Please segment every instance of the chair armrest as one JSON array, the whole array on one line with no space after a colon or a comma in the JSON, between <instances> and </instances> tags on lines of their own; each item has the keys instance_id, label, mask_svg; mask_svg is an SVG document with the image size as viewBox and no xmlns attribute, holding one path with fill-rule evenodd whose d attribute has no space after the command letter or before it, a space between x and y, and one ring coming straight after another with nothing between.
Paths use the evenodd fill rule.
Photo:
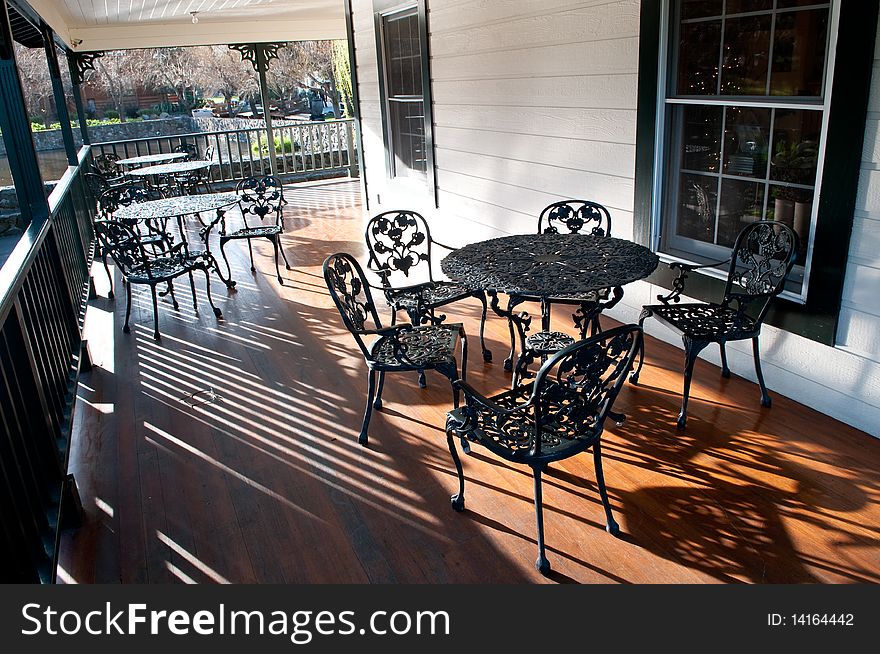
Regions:
<instances>
[{"instance_id":1,"label":"chair armrest","mask_svg":"<svg viewBox=\"0 0 880 654\"><path fill-rule=\"evenodd\" d=\"M391 336L404 331L410 331L413 329L413 325L409 323L399 323L392 326L377 329L365 330L358 330L357 333L361 335L368 335Z\"/></svg>"},{"instance_id":2,"label":"chair armrest","mask_svg":"<svg viewBox=\"0 0 880 654\"><path fill-rule=\"evenodd\" d=\"M453 382L453 388L459 389L463 391L467 400L472 401L485 407L492 411L493 413L505 415L514 413L530 405L532 401L531 397L525 402L510 408L506 408L499 405L478 391L464 380L459 379Z\"/></svg>"},{"instance_id":3,"label":"chair armrest","mask_svg":"<svg viewBox=\"0 0 880 654\"><path fill-rule=\"evenodd\" d=\"M673 280L672 289L667 295L658 295L657 298L662 304L668 305L672 302L676 303L680 301L680 297L684 291L685 283L689 273L700 269L718 266L730 262L730 258L726 260L712 262L700 265L688 264L681 262L673 262L669 264L671 270L679 270L677 277Z\"/></svg>"},{"instance_id":4,"label":"chair armrest","mask_svg":"<svg viewBox=\"0 0 880 654\"><path fill-rule=\"evenodd\" d=\"M453 247L440 242L433 239L431 239L433 245L435 245L450 251L454 251L460 248Z\"/></svg>"}]
</instances>

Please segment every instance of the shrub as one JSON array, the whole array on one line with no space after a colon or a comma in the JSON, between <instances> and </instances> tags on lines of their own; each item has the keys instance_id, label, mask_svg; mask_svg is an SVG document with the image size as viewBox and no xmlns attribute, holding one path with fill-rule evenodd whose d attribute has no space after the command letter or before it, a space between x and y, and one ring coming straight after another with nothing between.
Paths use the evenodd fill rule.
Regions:
<instances>
[{"instance_id":1,"label":"shrub","mask_svg":"<svg viewBox=\"0 0 880 654\"><path fill-rule=\"evenodd\" d=\"M114 119L119 119L120 115L118 111L112 110L106 110L105 109L104 114L105 119L113 120Z\"/></svg>"},{"instance_id":2,"label":"shrub","mask_svg":"<svg viewBox=\"0 0 880 654\"><path fill-rule=\"evenodd\" d=\"M138 107L134 106L130 106L125 109L125 113L126 117L131 119L139 117L139 111Z\"/></svg>"},{"instance_id":3,"label":"shrub","mask_svg":"<svg viewBox=\"0 0 880 654\"><path fill-rule=\"evenodd\" d=\"M294 142L290 136L279 137L277 134L274 139L276 154L290 154L301 149L300 145ZM265 156L269 154L268 144L267 140L262 140L258 143L254 142L251 147L253 154Z\"/></svg>"}]
</instances>

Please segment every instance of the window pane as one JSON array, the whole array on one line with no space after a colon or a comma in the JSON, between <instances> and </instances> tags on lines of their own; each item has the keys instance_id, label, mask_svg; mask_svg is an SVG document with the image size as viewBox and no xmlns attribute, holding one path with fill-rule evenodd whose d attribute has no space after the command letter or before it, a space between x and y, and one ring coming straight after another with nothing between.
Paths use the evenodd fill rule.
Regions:
<instances>
[{"instance_id":1,"label":"window pane","mask_svg":"<svg viewBox=\"0 0 880 654\"><path fill-rule=\"evenodd\" d=\"M714 242L715 217L717 194L717 178L683 173L680 177L678 205L676 212L677 216L677 226L676 233L680 236L710 243Z\"/></svg>"},{"instance_id":2,"label":"window pane","mask_svg":"<svg viewBox=\"0 0 880 654\"><path fill-rule=\"evenodd\" d=\"M773 155L770 168L770 179L782 182L811 186L815 184L822 113L817 111L776 109L773 136Z\"/></svg>"},{"instance_id":3,"label":"window pane","mask_svg":"<svg viewBox=\"0 0 880 654\"><path fill-rule=\"evenodd\" d=\"M681 168L689 170L708 172L718 172L719 168L723 107L711 106L680 105L675 112L681 116L682 125L681 152Z\"/></svg>"},{"instance_id":4,"label":"window pane","mask_svg":"<svg viewBox=\"0 0 880 654\"><path fill-rule=\"evenodd\" d=\"M825 62L825 45L827 36L828 16L828 9L813 10L781 13L777 15L770 93L772 95L817 97L822 95L822 85Z\"/></svg>"},{"instance_id":5,"label":"window pane","mask_svg":"<svg viewBox=\"0 0 880 654\"><path fill-rule=\"evenodd\" d=\"M738 234L747 224L760 220L763 212L764 186L763 182L756 182L724 179L721 184L721 199L718 220L717 244L727 247L732 247Z\"/></svg>"},{"instance_id":6,"label":"window pane","mask_svg":"<svg viewBox=\"0 0 880 654\"><path fill-rule=\"evenodd\" d=\"M808 6L814 5L827 4L829 0L778 0L777 6L781 9L788 8Z\"/></svg>"},{"instance_id":7,"label":"window pane","mask_svg":"<svg viewBox=\"0 0 880 654\"><path fill-rule=\"evenodd\" d=\"M771 10L773 7L773 0L727 0L726 7L726 15L747 12L765 10Z\"/></svg>"},{"instance_id":8,"label":"window pane","mask_svg":"<svg viewBox=\"0 0 880 654\"><path fill-rule=\"evenodd\" d=\"M701 23L682 24L679 37L677 94L685 95L712 95L717 94L718 69L721 28L721 21L699 22Z\"/></svg>"},{"instance_id":9,"label":"window pane","mask_svg":"<svg viewBox=\"0 0 880 654\"><path fill-rule=\"evenodd\" d=\"M766 174L770 126L770 109L743 107L727 107L724 145L724 173L759 178L764 178Z\"/></svg>"},{"instance_id":10,"label":"window pane","mask_svg":"<svg viewBox=\"0 0 880 654\"><path fill-rule=\"evenodd\" d=\"M771 15L767 14L727 20L725 24L725 41L721 83L721 93L728 95L762 95L766 93L770 40Z\"/></svg>"},{"instance_id":11,"label":"window pane","mask_svg":"<svg viewBox=\"0 0 880 654\"><path fill-rule=\"evenodd\" d=\"M723 4L722 0L681 0L681 19L688 19L712 16L720 16L722 13Z\"/></svg>"},{"instance_id":12,"label":"window pane","mask_svg":"<svg viewBox=\"0 0 880 654\"><path fill-rule=\"evenodd\" d=\"M424 102L389 102L391 116L392 144L394 162L394 174L398 177L414 177L425 179L427 170L426 149L424 126Z\"/></svg>"},{"instance_id":13,"label":"window pane","mask_svg":"<svg viewBox=\"0 0 880 654\"><path fill-rule=\"evenodd\" d=\"M806 252L811 230L811 226L814 192L810 190L771 185L767 210L767 219L778 220L793 228L799 237L799 255L796 263L803 265L806 259Z\"/></svg>"}]
</instances>

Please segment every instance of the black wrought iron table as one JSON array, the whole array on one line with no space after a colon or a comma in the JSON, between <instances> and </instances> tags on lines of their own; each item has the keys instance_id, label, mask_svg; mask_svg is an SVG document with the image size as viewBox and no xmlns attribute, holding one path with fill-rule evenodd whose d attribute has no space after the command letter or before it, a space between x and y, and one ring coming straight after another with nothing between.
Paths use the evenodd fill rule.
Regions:
<instances>
[{"instance_id":1,"label":"black wrought iron table","mask_svg":"<svg viewBox=\"0 0 880 654\"><path fill-rule=\"evenodd\" d=\"M188 244L184 245L188 257L203 257L209 266L215 270L219 278L230 288L234 288L236 283L231 277L231 269L228 276L224 276L216 259L211 252L209 246L210 233L218 223L223 223L225 214L229 207L240 202L239 194L231 192L171 197L131 205L119 208L113 215L114 219L137 221L159 221L175 217L182 238L186 241L185 234L184 217L192 215L200 216L213 213L213 218L202 225L199 234L204 244L205 250L190 251Z\"/></svg>"},{"instance_id":2,"label":"black wrought iron table","mask_svg":"<svg viewBox=\"0 0 880 654\"><path fill-rule=\"evenodd\" d=\"M529 234L503 237L470 244L447 255L441 262L442 271L453 280L473 290L485 290L490 298L493 311L518 326L522 348L531 320L527 312L514 312L515 307L528 299L538 299L543 302L562 297L584 297L610 289L617 288L646 277L654 271L659 261L658 256L645 247L623 239L582 234ZM498 293L507 294L510 299L506 308L502 308L498 299ZM513 349L505 367L513 367Z\"/></svg>"},{"instance_id":3,"label":"black wrought iron table","mask_svg":"<svg viewBox=\"0 0 880 654\"><path fill-rule=\"evenodd\" d=\"M141 176L170 175L181 174L209 168L214 162L206 160L195 160L188 161L165 163L137 168L129 171L128 175Z\"/></svg>"}]
</instances>

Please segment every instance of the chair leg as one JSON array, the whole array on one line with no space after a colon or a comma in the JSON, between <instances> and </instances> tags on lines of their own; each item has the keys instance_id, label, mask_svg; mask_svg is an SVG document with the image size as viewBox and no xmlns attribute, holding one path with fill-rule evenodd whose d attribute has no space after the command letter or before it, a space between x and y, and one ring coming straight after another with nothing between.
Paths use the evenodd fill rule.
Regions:
<instances>
[{"instance_id":1,"label":"chair leg","mask_svg":"<svg viewBox=\"0 0 880 654\"><path fill-rule=\"evenodd\" d=\"M459 481L459 490L457 494L451 496L451 507L457 512L461 512L465 509L464 478L462 464L454 443L454 435L452 431L447 431L447 442L457 473Z\"/></svg>"},{"instance_id":2,"label":"chair leg","mask_svg":"<svg viewBox=\"0 0 880 654\"><path fill-rule=\"evenodd\" d=\"M683 338L685 350L685 361L684 378L683 395L681 408L677 423L678 429L683 429L686 425L687 416L686 416L693 370L693 368L699 352L708 344L697 341L693 341L685 336Z\"/></svg>"},{"instance_id":3,"label":"chair leg","mask_svg":"<svg viewBox=\"0 0 880 654\"><path fill-rule=\"evenodd\" d=\"M168 285L168 292L172 300L172 304L175 311L179 310L179 304L176 299L173 286L173 282L169 280Z\"/></svg>"},{"instance_id":4,"label":"chair leg","mask_svg":"<svg viewBox=\"0 0 880 654\"><path fill-rule=\"evenodd\" d=\"M158 302L156 286L152 283L150 286L154 315L154 339L158 341L160 338L159 325Z\"/></svg>"},{"instance_id":5,"label":"chair leg","mask_svg":"<svg viewBox=\"0 0 880 654\"><path fill-rule=\"evenodd\" d=\"M767 391L764 380L760 360L760 350L759 339L757 336L752 339L754 360L755 364L756 375L758 380L761 391L761 405L765 407L771 407L771 399Z\"/></svg>"},{"instance_id":6,"label":"chair leg","mask_svg":"<svg viewBox=\"0 0 880 654\"><path fill-rule=\"evenodd\" d=\"M550 571L551 567L549 562L545 555L543 516L542 487L541 476L542 466L537 465L533 466L534 478L534 497L536 517L537 535L538 557L535 564L536 569L543 575L547 575Z\"/></svg>"},{"instance_id":7,"label":"chair leg","mask_svg":"<svg viewBox=\"0 0 880 654\"><path fill-rule=\"evenodd\" d=\"M601 455L601 446L598 441L593 447L593 453L597 484L600 496L602 501L606 516L606 531L615 537L619 534L619 526L613 517L604 479L603 469Z\"/></svg>"},{"instance_id":8,"label":"chair leg","mask_svg":"<svg viewBox=\"0 0 880 654\"><path fill-rule=\"evenodd\" d=\"M485 292L481 292L478 296L482 304L482 310L480 328L480 338L483 360L486 362L492 362L492 352L486 347L484 339L484 332L488 307Z\"/></svg>"},{"instance_id":9,"label":"chair leg","mask_svg":"<svg viewBox=\"0 0 880 654\"><path fill-rule=\"evenodd\" d=\"M227 257L225 253L225 246L229 239L221 237L220 240L220 247L221 255L227 267L227 279L232 279L231 267Z\"/></svg>"},{"instance_id":10,"label":"chair leg","mask_svg":"<svg viewBox=\"0 0 880 654\"><path fill-rule=\"evenodd\" d=\"M190 285L193 301L193 307L195 312L198 313L197 293L196 292L194 277L191 270L188 273Z\"/></svg>"},{"instance_id":11,"label":"chair leg","mask_svg":"<svg viewBox=\"0 0 880 654\"><path fill-rule=\"evenodd\" d=\"M291 267L285 253L280 241L280 235L279 238L279 249L285 264L285 266L287 270L291 270Z\"/></svg>"},{"instance_id":12,"label":"chair leg","mask_svg":"<svg viewBox=\"0 0 880 654\"><path fill-rule=\"evenodd\" d=\"M383 371L378 373L378 383L375 398L373 405L374 409L378 410L382 410L382 400L381 398L384 385L385 377L385 372Z\"/></svg>"},{"instance_id":13,"label":"chair leg","mask_svg":"<svg viewBox=\"0 0 880 654\"><path fill-rule=\"evenodd\" d=\"M272 243L274 251L274 260L276 271L276 275L278 280L281 285L283 285L283 279L280 273L279 262L278 260L279 256L279 245L277 237L274 237L269 239Z\"/></svg>"},{"instance_id":14,"label":"chair leg","mask_svg":"<svg viewBox=\"0 0 880 654\"><path fill-rule=\"evenodd\" d=\"M103 265L107 274L110 285L110 289L108 293L108 299L114 299L113 281L113 277L109 268L107 257L107 253L105 250L102 257L103 261Z\"/></svg>"},{"instance_id":15,"label":"chair leg","mask_svg":"<svg viewBox=\"0 0 880 654\"><path fill-rule=\"evenodd\" d=\"M634 371L630 373L629 379L630 383L635 385L638 384L640 373L644 364L645 354L645 340L643 336L641 342L639 356L639 362L637 367ZM653 314L650 310L645 309L641 312L639 320L639 327L642 328L646 319Z\"/></svg>"},{"instance_id":16,"label":"chair leg","mask_svg":"<svg viewBox=\"0 0 880 654\"><path fill-rule=\"evenodd\" d=\"M131 289L131 284L125 285L127 302L126 305L126 310L124 323L123 328L123 333L129 333L130 331L129 318L130 320L131 304L132 304L131 297L132 292Z\"/></svg>"},{"instance_id":17,"label":"chair leg","mask_svg":"<svg viewBox=\"0 0 880 654\"><path fill-rule=\"evenodd\" d=\"M222 313L220 309L214 305L211 292L210 277L207 269L203 269L204 274L206 279L206 292L207 298L212 309L216 317L218 318L222 317Z\"/></svg>"},{"instance_id":18,"label":"chair leg","mask_svg":"<svg viewBox=\"0 0 880 654\"><path fill-rule=\"evenodd\" d=\"M373 404L376 388L376 381L377 374L374 370L370 370L368 374L368 389L366 407L361 431L358 438L358 443L362 445L366 445L368 441L368 428L373 408Z\"/></svg>"},{"instance_id":19,"label":"chair leg","mask_svg":"<svg viewBox=\"0 0 880 654\"><path fill-rule=\"evenodd\" d=\"M726 343L722 341L719 344L721 359L722 366L722 370L721 374L723 378L729 378L731 374L728 364L726 349Z\"/></svg>"},{"instance_id":20,"label":"chair leg","mask_svg":"<svg viewBox=\"0 0 880 654\"><path fill-rule=\"evenodd\" d=\"M510 350L508 356L504 362L504 370L510 373L513 369L514 359L516 352L516 337L513 319L507 318L510 340ZM508 301L507 314L512 313L513 307L512 302Z\"/></svg>"},{"instance_id":21,"label":"chair leg","mask_svg":"<svg viewBox=\"0 0 880 654\"><path fill-rule=\"evenodd\" d=\"M253 256L252 247L252 243L250 238L246 238L249 251L250 262L251 264L250 269L253 274L256 271Z\"/></svg>"}]
</instances>

